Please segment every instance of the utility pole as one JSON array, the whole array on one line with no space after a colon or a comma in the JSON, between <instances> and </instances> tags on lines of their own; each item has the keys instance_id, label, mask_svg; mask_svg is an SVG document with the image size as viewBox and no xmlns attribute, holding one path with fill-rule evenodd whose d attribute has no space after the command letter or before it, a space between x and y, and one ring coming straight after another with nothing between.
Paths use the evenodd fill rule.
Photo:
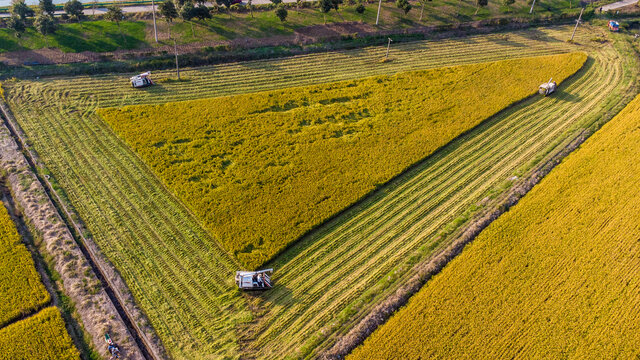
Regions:
<instances>
[{"instance_id":1,"label":"utility pole","mask_svg":"<svg viewBox=\"0 0 640 360\"><path fill-rule=\"evenodd\" d=\"M385 59L388 59L390 47L390 44L393 40L390 38L388 38L388 45L386 53Z\"/></svg>"},{"instance_id":2,"label":"utility pole","mask_svg":"<svg viewBox=\"0 0 640 360\"><path fill-rule=\"evenodd\" d=\"M535 3L535 0L533 0L533 2L529 12L529 14L532 14Z\"/></svg>"},{"instance_id":3,"label":"utility pole","mask_svg":"<svg viewBox=\"0 0 640 360\"><path fill-rule=\"evenodd\" d=\"M177 44L175 39L173 39L174 43L175 57L176 68L178 81L179 79L180 81L180 74L178 62L178 57Z\"/></svg>"},{"instance_id":4,"label":"utility pole","mask_svg":"<svg viewBox=\"0 0 640 360\"><path fill-rule=\"evenodd\" d=\"M377 13L376 22L376 26L378 25L379 21L379 17L381 9L381 6L382 0L379 0L379 4Z\"/></svg>"},{"instance_id":5,"label":"utility pole","mask_svg":"<svg viewBox=\"0 0 640 360\"><path fill-rule=\"evenodd\" d=\"M573 41L575 33L579 24L581 23L581 17L583 13L584 9L585 8L582 8L579 17L577 21L576 19L576 24L574 28L573 33L572 33L570 41Z\"/></svg>"},{"instance_id":6,"label":"utility pole","mask_svg":"<svg viewBox=\"0 0 640 360\"><path fill-rule=\"evenodd\" d=\"M157 27L156 22L156 15L155 4L154 0L152 0L152 8L154 31L155 42L158 43Z\"/></svg>"}]
</instances>

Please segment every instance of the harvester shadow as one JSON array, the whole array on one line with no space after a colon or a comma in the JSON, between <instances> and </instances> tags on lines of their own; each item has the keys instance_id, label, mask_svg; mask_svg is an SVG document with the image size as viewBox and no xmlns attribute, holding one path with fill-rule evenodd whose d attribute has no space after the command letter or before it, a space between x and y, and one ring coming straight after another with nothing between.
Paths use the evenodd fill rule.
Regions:
<instances>
[{"instance_id":1,"label":"harvester shadow","mask_svg":"<svg viewBox=\"0 0 640 360\"><path fill-rule=\"evenodd\" d=\"M154 86L149 87L141 89L135 89L137 90L141 90L154 94L163 94L168 92L168 91L162 84L158 82L154 82Z\"/></svg>"},{"instance_id":2,"label":"harvester shadow","mask_svg":"<svg viewBox=\"0 0 640 360\"><path fill-rule=\"evenodd\" d=\"M262 306L267 306L271 304L280 305L290 305L295 304L300 302L300 299L296 298L294 294L290 288L278 282L276 277L274 280L274 284L273 288L268 291L252 292L247 292L247 296L260 300Z\"/></svg>"},{"instance_id":3,"label":"harvester shadow","mask_svg":"<svg viewBox=\"0 0 640 360\"><path fill-rule=\"evenodd\" d=\"M423 173L427 169L433 166L450 154L456 151L474 138L481 137L486 133L499 126L504 119L539 101L547 101L537 94L526 98L514 104L492 116L473 128L463 133L430 155L416 163L400 174L383 184L377 184L376 189L355 202L350 206L336 214L302 236L264 265L268 268L285 269L289 267L289 263L301 256L309 256L305 252L319 241L325 240L325 237L352 220L357 215L385 200L388 193L392 192ZM595 60L589 56L582 68L563 82L556 94L550 96L557 96L558 101L567 101L576 102L580 101L580 97L565 90L576 83L583 80L583 76L595 65ZM279 303L281 299L277 297L273 300ZM292 295L289 299L296 300ZM332 246L340 247L337 243Z\"/></svg>"},{"instance_id":4,"label":"harvester shadow","mask_svg":"<svg viewBox=\"0 0 640 360\"><path fill-rule=\"evenodd\" d=\"M559 90L555 95L558 101L563 102L567 102L576 103L580 101L581 101L581 97L571 93L569 93L563 90Z\"/></svg>"}]
</instances>

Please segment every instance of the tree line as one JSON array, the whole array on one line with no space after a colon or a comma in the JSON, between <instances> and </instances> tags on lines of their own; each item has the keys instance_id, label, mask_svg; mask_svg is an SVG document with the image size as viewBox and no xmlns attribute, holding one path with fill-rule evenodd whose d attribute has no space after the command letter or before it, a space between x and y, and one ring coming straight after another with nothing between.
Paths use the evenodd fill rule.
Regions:
<instances>
[{"instance_id":1,"label":"tree line","mask_svg":"<svg viewBox=\"0 0 640 360\"><path fill-rule=\"evenodd\" d=\"M54 34L58 28L58 21L54 16L56 8L52 0L39 0L39 4L34 8L26 5L25 0L13 0L9 10L10 16L7 22L8 27L14 30L17 37L21 37L28 27L32 27L42 34L48 47L47 35ZM204 20L212 17L212 12L217 12L222 9L231 16L231 10L242 5L241 0L215 0L217 8L210 8L205 5L208 0L164 0L158 4L157 8L160 16L168 23L169 38L171 38L171 25L175 19L181 19L186 22L190 22L193 35L195 36L195 31L192 19ZM69 0L63 6L62 18L79 21L85 18L84 11L84 5L78 0ZM120 24L124 17L122 9L114 5L109 5L103 19L113 21L118 27L124 42L125 40ZM318 6L324 17L324 21L326 25L326 15L333 10L341 17L339 9L344 0L318 0ZM287 20L288 12L281 0L270 0L275 6L274 14L283 22ZM406 14L413 8L408 0L396 0L395 5ZM362 0L357 0L355 11L361 14L366 10ZM480 8L488 5L488 0L475 0L477 9L476 14ZM421 5L420 20L422 20L425 5L429 0L418 0L417 2ZM254 7L251 0L247 0L245 7L251 12L252 19ZM502 0L506 6L513 4L516 0ZM296 7L300 7L303 0L296 0Z\"/></svg>"}]
</instances>

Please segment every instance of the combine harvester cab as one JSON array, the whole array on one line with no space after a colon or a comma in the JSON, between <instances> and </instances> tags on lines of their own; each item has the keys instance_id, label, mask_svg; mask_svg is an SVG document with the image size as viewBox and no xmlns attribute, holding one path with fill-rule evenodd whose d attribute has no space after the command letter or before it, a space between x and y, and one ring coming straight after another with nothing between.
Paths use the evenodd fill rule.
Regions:
<instances>
[{"instance_id":1,"label":"combine harvester cab","mask_svg":"<svg viewBox=\"0 0 640 360\"><path fill-rule=\"evenodd\" d=\"M615 32L619 32L619 23L615 21L612 20L608 22L608 27L610 31Z\"/></svg>"},{"instance_id":2,"label":"combine harvester cab","mask_svg":"<svg viewBox=\"0 0 640 360\"><path fill-rule=\"evenodd\" d=\"M267 290L273 287L272 281L269 275L273 272L273 269L265 269L267 270L253 271L236 271L235 281L239 289L244 290Z\"/></svg>"},{"instance_id":3,"label":"combine harvester cab","mask_svg":"<svg viewBox=\"0 0 640 360\"><path fill-rule=\"evenodd\" d=\"M151 73L150 72L147 72L140 74L130 78L131 84L133 88L142 88L150 86L154 84L150 77L149 77Z\"/></svg>"},{"instance_id":4,"label":"combine harvester cab","mask_svg":"<svg viewBox=\"0 0 640 360\"><path fill-rule=\"evenodd\" d=\"M539 90L539 94L546 96L556 91L557 87L557 83L553 81L550 79L549 81L540 85Z\"/></svg>"}]
</instances>

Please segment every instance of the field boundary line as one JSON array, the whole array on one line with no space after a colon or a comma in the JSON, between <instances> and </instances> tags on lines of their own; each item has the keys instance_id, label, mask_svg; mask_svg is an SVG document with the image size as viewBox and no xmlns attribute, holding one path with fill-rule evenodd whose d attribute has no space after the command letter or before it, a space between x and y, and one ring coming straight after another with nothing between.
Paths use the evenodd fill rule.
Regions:
<instances>
[{"instance_id":1,"label":"field boundary line","mask_svg":"<svg viewBox=\"0 0 640 360\"><path fill-rule=\"evenodd\" d=\"M430 278L436 275L452 260L488 226L501 215L506 212L513 206L549 173L563 159L581 145L593 132L589 128L581 131L563 146L545 161L529 171L529 176L515 183L508 192L504 194L490 207L475 216L455 233L453 242L425 262L419 263L413 267L414 275L402 286L377 306L330 349L319 357L322 359L341 359L350 353L381 325L385 323L396 311L406 304L410 297L417 293Z\"/></svg>"},{"instance_id":2,"label":"field boundary line","mask_svg":"<svg viewBox=\"0 0 640 360\"><path fill-rule=\"evenodd\" d=\"M19 129L15 120L4 100L0 99L0 109L5 120L6 126L19 149L23 149L22 154L28 165L35 179L40 185L46 198L61 219L69 236L73 239L81 240L75 242L90 267L101 284L108 298L120 317L124 327L131 335L136 345L134 352L138 350L140 356L145 359L158 360L165 359L160 354L162 350L158 338L154 337L154 344L149 340L147 334L140 328L131 310L126 307L128 303L133 306L132 302L127 302L120 289L111 278L117 277L116 281L124 285L124 283L118 274L113 271L109 272L104 268L104 264L98 256L95 249L91 246L78 223L72 218L71 213L61 199L47 178L38 175L37 170L39 163L38 159L31 149L26 146L28 144L23 134ZM104 335L93 333L94 341ZM75 230L77 236L72 235L71 228ZM138 318L143 314L138 310ZM83 323L87 320L83 316ZM61 216L60 211L66 216Z\"/></svg>"}]
</instances>

